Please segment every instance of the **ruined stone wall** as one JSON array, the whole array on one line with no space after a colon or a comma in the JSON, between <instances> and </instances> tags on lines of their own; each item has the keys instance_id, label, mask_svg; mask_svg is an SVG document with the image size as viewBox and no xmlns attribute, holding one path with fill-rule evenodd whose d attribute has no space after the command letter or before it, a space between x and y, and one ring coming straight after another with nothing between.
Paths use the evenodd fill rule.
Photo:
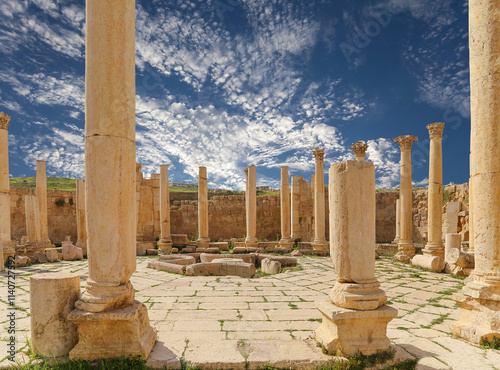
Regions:
<instances>
[{"instance_id":1,"label":"ruined stone wall","mask_svg":"<svg viewBox=\"0 0 500 370\"><path fill-rule=\"evenodd\" d=\"M65 239L66 235L70 235L72 240L75 242L77 237L76 230L76 191L67 191L47 190L48 223L49 237L53 243L58 243ZM26 230L25 195L36 195L35 189L23 189L11 188L10 194L11 202L11 218L12 238L20 240L22 236L27 235ZM55 204L57 200L60 205Z\"/></svg>"}]
</instances>

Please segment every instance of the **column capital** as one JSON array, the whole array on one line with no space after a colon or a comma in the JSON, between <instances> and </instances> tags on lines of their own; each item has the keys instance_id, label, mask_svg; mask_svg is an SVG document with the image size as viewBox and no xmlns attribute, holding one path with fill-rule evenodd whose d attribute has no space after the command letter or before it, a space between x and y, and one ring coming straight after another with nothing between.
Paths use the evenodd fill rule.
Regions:
<instances>
[{"instance_id":1,"label":"column capital","mask_svg":"<svg viewBox=\"0 0 500 370\"><path fill-rule=\"evenodd\" d=\"M0 112L0 129L7 130L10 123L10 116L3 112Z\"/></svg>"},{"instance_id":2,"label":"column capital","mask_svg":"<svg viewBox=\"0 0 500 370\"><path fill-rule=\"evenodd\" d=\"M411 135L404 135L394 138L393 137L394 142L399 143L401 151L411 149L413 142L418 141L418 137Z\"/></svg>"},{"instance_id":3,"label":"column capital","mask_svg":"<svg viewBox=\"0 0 500 370\"><path fill-rule=\"evenodd\" d=\"M368 148L368 145L362 141L357 141L356 143L351 145L351 148L355 154L356 160L364 160L366 152Z\"/></svg>"},{"instance_id":4,"label":"column capital","mask_svg":"<svg viewBox=\"0 0 500 370\"><path fill-rule=\"evenodd\" d=\"M430 139L442 139L442 135L444 128L444 122L435 122L437 123L432 123L427 125L426 128L428 129L429 133Z\"/></svg>"},{"instance_id":5,"label":"column capital","mask_svg":"<svg viewBox=\"0 0 500 370\"><path fill-rule=\"evenodd\" d=\"M319 148L320 147L317 147L312 151L315 157L316 161L319 161L324 159L324 150Z\"/></svg>"}]
</instances>

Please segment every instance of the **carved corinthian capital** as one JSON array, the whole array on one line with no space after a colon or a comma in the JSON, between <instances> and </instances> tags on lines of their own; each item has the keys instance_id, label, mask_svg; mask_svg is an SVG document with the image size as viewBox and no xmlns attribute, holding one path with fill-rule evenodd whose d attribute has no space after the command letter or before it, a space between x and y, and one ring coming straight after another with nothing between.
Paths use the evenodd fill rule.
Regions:
<instances>
[{"instance_id":1,"label":"carved corinthian capital","mask_svg":"<svg viewBox=\"0 0 500 370\"><path fill-rule=\"evenodd\" d=\"M418 137L411 135L405 135L394 138L393 137L394 142L399 143L401 151L406 150L410 150L412 146L413 142L418 141Z\"/></svg>"},{"instance_id":2,"label":"carved corinthian capital","mask_svg":"<svg viewBox=\"0 0 500 370\"><path fill-rule=\"evenodd\" d=\"M430 139L442 139L442 135L444 127L444 123L442 122L437 122L435 123L429 124L425 127L429 130L429 133Z\"/></svg>"},{"instance_id":3,"label":"carved corinthian capital","mask_svg":"<svg viewBox=\"0 0 500 370\"><path fill-rule=\"evenodd\" d=\"M351 149L352 149L355 155L356 160L364 160L366 152L368 148L368 145L362 141L357 141L356 143L351 145Z\"/></svg>"},{"instance_id":4,"label":"carved corinthian capital","mask_svg":"<svg viewBox=\"0 0 500 370\"><path fill-rule=\"evenodd\" d=\"M4 113L5 112L0 112L0 129L7 130L10 123L10 116Z\"/></svg>"},{"instance_id":5,"label":"carved corinthian capital","mask_svg":"<svg viewBox=\"0 0 500 370\"><path fill-rule=\"evenodd\" d=\"M320 161L324 159L324 150L319 148L320 147L317 147L312 151L315 157L316 161Z\"/></svg>"}]
</instances>

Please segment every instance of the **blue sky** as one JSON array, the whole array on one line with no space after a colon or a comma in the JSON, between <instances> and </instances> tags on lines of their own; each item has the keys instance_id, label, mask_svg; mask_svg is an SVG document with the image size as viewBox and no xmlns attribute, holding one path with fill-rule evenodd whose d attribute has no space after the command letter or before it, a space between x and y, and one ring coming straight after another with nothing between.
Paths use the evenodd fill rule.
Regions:
<instances>
[{"instance_id":1,"label":"blue sky","mask_svg":"<svg viewBox=\"0 0 500 370\"><path fill-rule=\"evenodd\" d=\"M172 181L197 182L198 166L207 166L210 187L244 189L245 166L257 165L258 184L279 187L280 166L287 165L291 175L303 176L309 180L314 168L312 149L317 146L325 149L325 175L331 163L354 158L349 145L360 139L370 144L367 159L375 162L378 188L399 187L399 147L391 138L409 133L419 137L412 150L414 184L427 186L429 137L425 125L442 120L446 123L443 145L444 183L468 181L470 127L467 0L301 0L136 0L136 99L137 161L142 163L145 174L158 173L160 164L169 164L169 176ZM85 2L81 0L2 0L0 4L0 110L12 116L9 130L10 176L34 176L37 159L46 159L48 175L84 178L84 80L85 58Z\"/></svg>"}]
</instances>

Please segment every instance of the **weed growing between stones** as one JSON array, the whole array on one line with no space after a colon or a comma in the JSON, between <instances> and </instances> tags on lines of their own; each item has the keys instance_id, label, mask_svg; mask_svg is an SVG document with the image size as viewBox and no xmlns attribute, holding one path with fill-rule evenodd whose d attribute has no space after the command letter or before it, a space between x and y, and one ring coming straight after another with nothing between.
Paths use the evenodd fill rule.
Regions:
<instances>
[{"instance_id":1,"label":"weed growing between stones","mask_svg":"<svg viewBox=\"0 0 500 370\"><path fill-rule=\"evenodd\" d=\"M500 350L500 337L495 337L497 336L493 337L492 341L490 341L486 338L484 338L481 342L480 347L486 349L495 349Z\"/></svg>"}]
</instances>

